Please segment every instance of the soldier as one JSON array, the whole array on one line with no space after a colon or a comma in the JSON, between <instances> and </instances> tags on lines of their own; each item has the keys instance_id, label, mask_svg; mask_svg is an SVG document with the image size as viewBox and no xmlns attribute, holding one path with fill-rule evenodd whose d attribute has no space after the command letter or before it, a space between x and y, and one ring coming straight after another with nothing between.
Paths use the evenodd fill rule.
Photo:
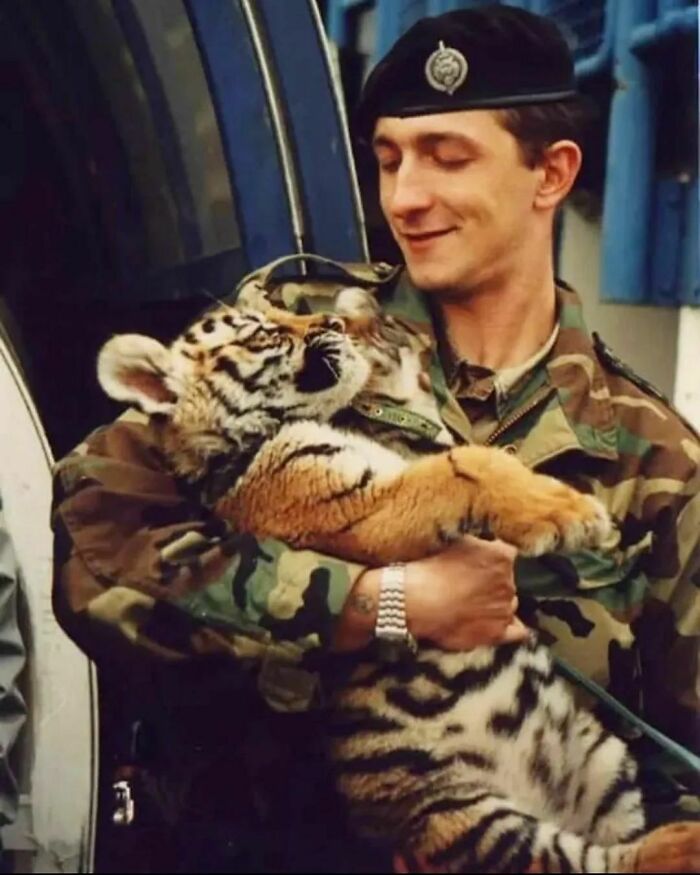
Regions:
<instances>
[{"instance_id":1,"label":"soldier","mask_svg":"<svg viewBox=\"0 0 700 875\"><path fill-rule=\"evenodd\" d=\"M373 280L383 308L418 325L434 339L431 381L445 424L458 440L506 447L528 465L601 497L618 523L617 542L605 553L584 552L524 561L505 545L473 538L391 573L404 582L407 630L451 650L521 638L526 631L515 613L519 596L522 616L552 643L553 649L646 720L688 746L698 748L699 519L700 447L695 433L651 386L633 373L585 326L577 293L553 277L553 219L581 167L580 129L586 113L576 92L570 53L552 22L514 8L495 5L422 19L404 35L368 78L355 119L356 133L375 153L382 211L405 260L406 270L390 271L381 266L356 267L363 280ZM226 834L226 817L257 818L289 845L287 856L257 860L257 867L302 867L305 818L312 818L317 865L342 867L369 865L332 850L346 839L328 815L319 830L321 780L309 779L302 748L315 758L308 722L322 698L317 670L327 652L358 650L373 640L387 572L226 532L186 498L161 464L148 423L125 418L93 434L57 467L55 612L66 630L87 652L124 678L120 652L141 677L169 661L180 664L173 691L185 671L199 691L196 708L182 706L215 754L197 765L177 763L177 769L237 779L246 814L225 804L217 826ZM240 774L253 768L255 757L242 757L231 767L231 733L244 734L254 718L295 749L295 763L283 773L280 758L271 769L287 779L267 793L257 771L250 794L242 796ZM652 770L653 751L643 739L632 740L649 765L648 795L664 819L670 806L697 806L682 776ZM311 295L264 270L250 278L278 301L315 307L324 288L329 298L344 280L319 282ZM245 715L222 725L202 715L224 695L238 696L235 715ZM233 677L226 655L249 668L250 689L223 690ZM278 711L300 712L299 718L263 718L257 695ZM366 411L366 426L396 412L376 404ZM181 597L173 601L167 586L176 575ZM323 833L331 859L317 847Z\"/></svg>"}]
</instances>

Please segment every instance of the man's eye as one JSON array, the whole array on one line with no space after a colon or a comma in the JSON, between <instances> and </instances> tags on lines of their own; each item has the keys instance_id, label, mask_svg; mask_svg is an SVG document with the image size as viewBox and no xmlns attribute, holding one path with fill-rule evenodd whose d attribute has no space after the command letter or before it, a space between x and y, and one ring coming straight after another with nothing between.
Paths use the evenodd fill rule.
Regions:
<instances>
[{"instance_id":1,"label":"man's eye","mask_svg":"<svg viewBox=\"0 0 700 875\"><path fill-rule=\"evenodd\" d=\"M470 159L463 156L446 156L436 155L435 158L436 163L443 167L451 169L456 169L464 167L469 163Z\"/></svg>"},{"instance_id":2,"label":"man's eye","mask_svg":"<svg viewBox=\"0 0 700 875\"><path fill-rule=\"evenodd\" d=\"M381 150L380 152L376 152L375 155L379 169L383 172L394 172L400 165L401 157L392 152Z\"/></svg>"}]
</instances>

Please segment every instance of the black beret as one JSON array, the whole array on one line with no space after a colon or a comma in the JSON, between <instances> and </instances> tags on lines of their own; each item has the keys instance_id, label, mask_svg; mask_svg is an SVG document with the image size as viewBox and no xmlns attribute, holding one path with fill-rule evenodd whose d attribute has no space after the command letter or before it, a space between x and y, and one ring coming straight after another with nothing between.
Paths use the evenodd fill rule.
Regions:
<instances>
[{"instance_id":1,"label":"black beret","mask_svg":"<svg viewBox=\"0 0 700 875\"><path fill-rule=\"evenodd\" d=\"M566 99L576 95L573 60L563 36L553 21L514 7L493 4L479 8L457 10L438 16L421 19L406 32L372 71L364 87L353 121L355 133L364 140L370 139L379 116L413 116L467 109L507 107Z\"/></svg>"}]
</instances>

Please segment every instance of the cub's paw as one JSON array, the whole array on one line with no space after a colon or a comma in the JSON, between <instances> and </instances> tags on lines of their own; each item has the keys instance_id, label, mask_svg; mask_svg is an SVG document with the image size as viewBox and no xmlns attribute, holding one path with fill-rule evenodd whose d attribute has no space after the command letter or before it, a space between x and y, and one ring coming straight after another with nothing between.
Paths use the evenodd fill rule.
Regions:
<instances>
[{"instance_id":1,"label":"cub's paw","mask_svg":"<svg viewBox=\"0 0 700 875\"><path fill-rule=\"evenodd\" d=\"M650 872L694 873L700 872L700 822L681 822L667 825L653 831L640 841L634 872Z\"/></svg>"},{"instance_id":2,"label":"cub's paw","mask_svg":"<svg viewBox=\"0 0 700 875\"><path fill-rule=\"evenodd\" d=\"M557 550L574 551L584 548L601 546L610 535L612 527L611 519L606 509L598 499L581 493L552 478L537 474L528 505L522 506L527 520L515 538L503 536L510 541L525 555L538 556Z\"/></svg>"}]
</instances>

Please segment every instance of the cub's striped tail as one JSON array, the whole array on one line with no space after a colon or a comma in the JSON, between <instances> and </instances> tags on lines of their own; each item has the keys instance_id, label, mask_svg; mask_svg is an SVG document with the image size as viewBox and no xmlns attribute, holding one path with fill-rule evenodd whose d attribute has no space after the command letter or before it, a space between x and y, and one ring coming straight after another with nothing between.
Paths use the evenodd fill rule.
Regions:
<instances>
[{"instance_id":1,"label":"cub's striped tail","mask_svg":"<svg viewBox=\"0 0 700 875\"><path fill-rule=\"evenodd\" d=\"M487 791L476 792L469 798L434 800L411 819L404 832L401 859L408 871L459 873L624 873L679 872L696 873L700 871L700 823L677 823L662 827L640 837L606 847L589 841L583 837L518 811L510 802Z\"/></svg>"}]
</instances>

